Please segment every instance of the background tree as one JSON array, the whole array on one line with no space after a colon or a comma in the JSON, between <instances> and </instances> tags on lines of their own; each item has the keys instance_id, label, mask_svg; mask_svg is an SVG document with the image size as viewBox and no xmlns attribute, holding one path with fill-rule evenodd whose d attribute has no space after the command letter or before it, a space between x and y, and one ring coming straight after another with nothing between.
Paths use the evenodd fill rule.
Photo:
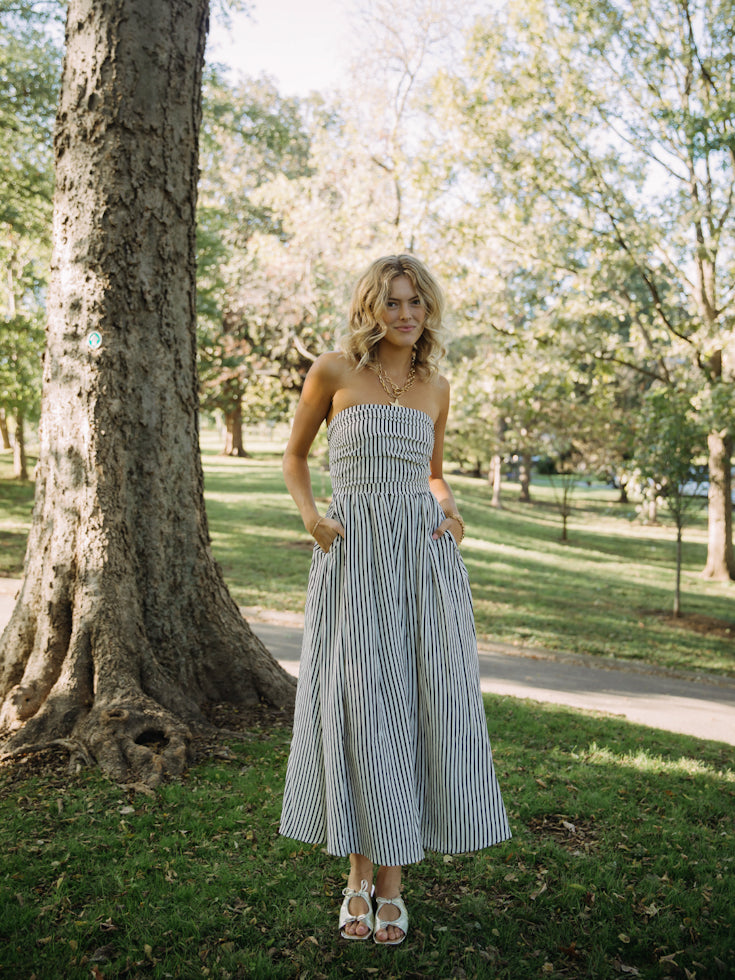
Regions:
<instances>
[{"instance_id":1,"label":"background tree","mask_svg":"<svg viewBox=\"0 0 735 980\"><path fill-rule=\"evenodd\" d=\"M49 251L53 167L51 133L58 89L58 65L61 57L52 31L61 12L58 4L35 5L24 0L0 0L0 172L3 190L0 199L0 350L0 410L5 421L4 442L8 442L7 419L13 419L15 476L24 479L28 477L25 450L26 422L36 421L40 400L44 302Z\"/></svg>"},{"instance_id":2,"label":"background tree","mask_svg":"<svg viewBox=\"0 0 735 980\"><path fill-rule=\"evenodd\" d=\"M735 399L735 357L732 305L735 295L733 184L735 180L735 134L731 69L735 48L733 0L680 0L676 5L654 0L515 0L496 15L482 19L470 36L467 59L459 70L444 74L440 87L460 135L451 144L461 149L456 165L461 174L463 190L483 222L492 213L499 237L526 262L544 266L556 279L555 294L573 304L583 296L589 310L611 311L630 322L631 343L625 350L619 330L598 339L596 354L636 365L636 351L645 347L664 381L670 365L686 363L691 381L705 393L711 425L708 441L711 484L707 577L735 578L732 542L732 508L729 494L732 436L730 406ZM619 288L636 280L641 290Z\"/></svg>"},{"instance_id":3,"label":"background tree","mask_svg":"<svg viewBox=\"0 0 735 980\"><path fill-rule=\"evenodd\" d=\"M637 435L636 459L642 479L651 484L657 496L663 499L676 527L676 569L673 614L677 618L681 613L680 593L681 589L682 535L690 514L701 506L702 501L697 494L702 481L699 470L693 466L694 460L706 452L706 434L686 392L673 392L657 385L648 392Z\"/></svg>"},{"instance_id":4,"label":"background tree","mask_svg":"<svg viewBox=\"0 0 735 980\"><path fill-rule=\"evenodd\" d=\"M204 89L200 192L198 211L198 297L199 359L203 410L221 412L226 428L225 454L243 455L242 423L285 416L291 404L288 392L299 386L308 364L291 341L303 313L298 302L301 269L289 283L263 260L268 254L267 238L285 239L284 220L276 206L258 200L257 189L281 177L287 181L308 173L309 142L297 100L283 98L268 79L246 79L231 87L213 68L209 70Z\"/></svg>"},{"instance_id":5,"label":"background tree","mask_svg":"<svg viewBox=\"0 0 735 980\"><path fill-rule=\"evenodd\" d=\"M7 737L3 752L23 751L61 738L75 756L93 760L117 780L134 773L152 783L185 765L193 726L203 723L207 702L291 704L294 685L244 623L212 557L204 507L198 442L195 311L195 219L200 87L208 14L206 0L124 0L112 6L70 0L65 59L54 144L56 170L54 248L50 288L36 503L28 545L22 590L0 645L0 727ZM102 338L100 347L87 343L92 330Z\"/></svg>"}]
</instances>

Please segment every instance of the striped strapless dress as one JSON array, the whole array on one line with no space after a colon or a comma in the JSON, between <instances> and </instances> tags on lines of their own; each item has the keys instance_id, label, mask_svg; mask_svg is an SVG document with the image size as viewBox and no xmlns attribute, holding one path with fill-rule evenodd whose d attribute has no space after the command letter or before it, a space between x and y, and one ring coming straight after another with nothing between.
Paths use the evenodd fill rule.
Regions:
<instances>
[{"instance_id":1,"label":"striped strapless dress","mask_svg":"<svg viewBox=\"0 0 735 980\"><path fill-rule=\"evenodd\" d=\"M342 857L357 852L382 865L403 865L421 860L425 849L454 853L479 850L512 836L495 774L480 688L477 648L468 575L458 548L450 532L433 541L432 533L445 517L429 488L429 466L434 440L433 420L422 411L398 405L359 404L340 411L327 427L333 496L326 515L342 522L346 538L336 537L328 554L314 546L308 586L293 735L287 769L280 833L307 843L325 843L328 852Z\"/></svg>"}]
</instances>

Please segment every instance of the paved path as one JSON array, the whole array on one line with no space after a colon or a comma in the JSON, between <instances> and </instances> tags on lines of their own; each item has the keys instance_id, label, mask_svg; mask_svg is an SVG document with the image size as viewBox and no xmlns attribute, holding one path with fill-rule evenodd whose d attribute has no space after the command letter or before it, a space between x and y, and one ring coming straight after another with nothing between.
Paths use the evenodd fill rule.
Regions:
<instances>
[{"instance_id":1,"label":"paved path","mask_svg":"<svg viewBox=\"0 0 735 980\"><path fill-rule=\"evenodd\" d=\"M587 709L622 716L630 721L662 729L735 744L735 680L723 679L702 680L695 676L675 675L669 672L596 657L556 654L546 651L521 651L508 645L480 643L479 651L482 691ZM286 669L297 677L302 632L298 618L245 609L249 624Z\"/></svg>"},{"instance_id":2,"label":"paved path","mask_svg":"<svg viewBox=\"0 0 735 980\"><path fill-rule=\"evenodd\" d=\"M483 691L560 704L622 716L634 722L662 729L735 744L735 679L683 675L621 661L516 648L508 645L481 643L479 651ZM302 632L302 617L291 614L279 614L257 609L244 609L244 613L253 629L287 670L297 676ZM19 585L17 581L0 579L0 630L4 627L11 612Z\"/></svg>"}]
</instances>

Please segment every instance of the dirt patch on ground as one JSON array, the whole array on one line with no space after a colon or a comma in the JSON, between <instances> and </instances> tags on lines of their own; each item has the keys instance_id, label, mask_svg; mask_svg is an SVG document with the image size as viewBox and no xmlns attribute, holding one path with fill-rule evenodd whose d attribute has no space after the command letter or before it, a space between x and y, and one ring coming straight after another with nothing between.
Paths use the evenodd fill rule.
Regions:
<instances>
[{"instance_id":1,"label":"dirt patch on ground","mask_svg":"<svg viewBox=\"0 0 735 980\"><path fill-rule=\"evenodd\" d=\"M566 849L576 853L580 851L588 851L594 847L598 841L597 829L593 820L578 817L559 814L546 814L542 816L530 818L526 824L531 833L539 837L551 838Z\"/></svg>"},{"instance_id":2,"label":"dirt patch on ground","mask_svg":"<svg viewBox=\"0 0 735 980\"><path fill-rule=\"evenodd\" d=\"M684 613L678 617L674 617L671 613L653 610L643 610L642 614L649 617L654 618L667 625L681 630L693 632L697 634L733 640L735 643L735 621L694 613Z\"/></svg>"}]
</instances>

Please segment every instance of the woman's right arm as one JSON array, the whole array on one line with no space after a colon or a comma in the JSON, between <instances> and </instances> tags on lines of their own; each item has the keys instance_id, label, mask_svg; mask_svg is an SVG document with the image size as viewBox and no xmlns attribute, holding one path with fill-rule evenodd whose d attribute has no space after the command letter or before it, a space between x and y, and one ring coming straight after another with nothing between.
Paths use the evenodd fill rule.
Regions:
<instances>
[{"instance_id":1,"label":"woman's right arm","mask_svg":"<svg viewBox=\"0 0 735 980\"><path fill-rule=\"evenodd\" d=\"M308 460L308 455L319 428L327 416L334 395L339 385L342 373L342 358L335 354L325 354L316 360L307 374L295 415L291 435L283 459L283 472L286 485L298 508L307 531L314 536L323 551L327 552L337 534L344 536L344 529L339 522L320 516L313 495Z\"/></svg>"}]
</instances>

